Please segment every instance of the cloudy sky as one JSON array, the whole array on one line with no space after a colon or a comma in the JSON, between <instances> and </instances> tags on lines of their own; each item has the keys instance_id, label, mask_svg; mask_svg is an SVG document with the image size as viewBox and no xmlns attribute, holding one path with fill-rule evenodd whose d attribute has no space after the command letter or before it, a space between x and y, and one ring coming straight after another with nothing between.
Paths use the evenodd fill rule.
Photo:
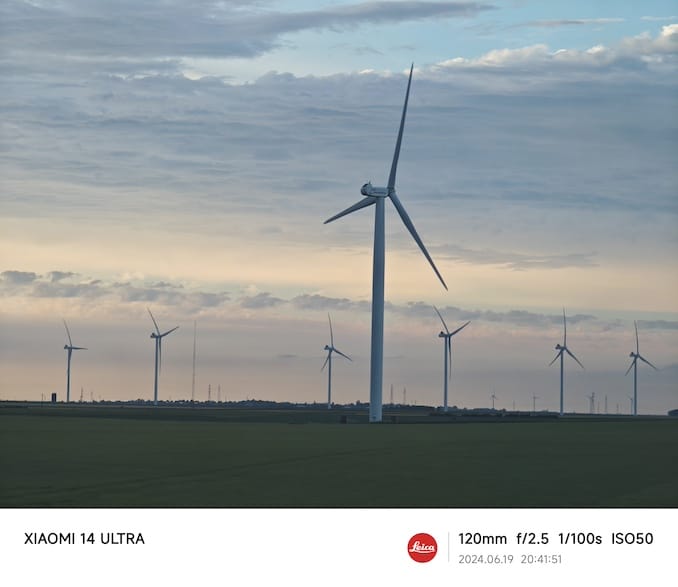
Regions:
<instances>
[{"instance_id":1,"label":"cloudy sky","mask_svg":"<svg viewBox=\"0 0 678 587\"><path fill-rule=\"evenodd\" d=\"M331 312L336 346L354 360L334 362L334 400L344 402L368 400L372 207L324 226L323 221L360 199L359 188L367 179L383 185L389 170L410 62L416 64L398 175L398 193L448 285L446 292L388 203L384 400L402 401L441 404L443 349L434 303L451 328L469 319L472 324L453 339L452 405L486 407L495 392L498 407L558 407L558 368L549 364L561 339L563 306L568 314L568 344L587 369L566 365L566 410L587 411L592 392L601 411L628 411L633 378L623 376L635 345L633 321L638 320L641 353L660 369L639 368L640 412L661 413L678 405L678 8L675 1L619 2L550 1L426 2L104 0L4 1L0 7L1 128L0 199L0 399L37 399L54 391L65 396L65 318L76 345L89 348L73 353L72 398L151 399L154 350L148 306L163 329L181 327L165 339L160 398L191 398L193 326L197 322L196 399L207 399L208 384L225 399L325 400L327 375L321 371Z\"/></svg>"}]
</instances>

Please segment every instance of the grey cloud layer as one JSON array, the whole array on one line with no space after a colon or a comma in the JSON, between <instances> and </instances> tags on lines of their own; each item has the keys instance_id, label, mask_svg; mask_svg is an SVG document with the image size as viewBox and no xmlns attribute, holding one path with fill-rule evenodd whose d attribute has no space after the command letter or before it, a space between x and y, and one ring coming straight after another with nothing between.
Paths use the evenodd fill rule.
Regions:
<instances>
[{"instance_id":1,"label":"grey cloud layer","mask_svg":"<svg viewBox=\"0 0 678 587\"><path fill-rule=\"evenodd\" d=\"M188 290L180 284L172 284L165 282L138 284L130 282L105 282L101 280L88 278L71 272L53 271L42 275L32 272L9 270L0 273L0 296L19 296L31 298L78 298L87 301L109 298L121 303L136 302L155 303L167 305L182 305L194 311L203 308L212 308L222 305L230 299L227 292L207 292Z\"/></svg>"},{"instance_id":2,"label":"grey cloud layer","mask_svg":"<svg viewBox=\"0 0 678 587\"><path fill-rule=\"evenodd\" d=\"M405 79L402 75L352 74L318 77L271 73L241 87L212 78L193 80L183 76L181 60L151 59L144 50L132 57L78 55L80 47L52 55L31 55L32 42L48 46L57 35L67 47L69 37L43 22L53 10L10 1L2 6L12 16L3 25L0 74L5 82L0 100L2 119L2 202L4 215L149 228L145 212L154 209L153 228L169 234L178 231L227 233L239 237L318 243L317 233L305 240L308 228L353 202L362 181L383 181L392 150ZM554 52L543 46L498 50L477 59L454 59L416 71L399 174L399 193L431 252L456 261L499 265L513 270L596 266L605 263L597 234L608 230L614 247L621 247L617 220L606 216L611 212L635 217L628 236L630 241L638 224L658 236L657 217L673 219L678 215L678 172L675 163L678 97L678 30L674 24L653 35L622 40L614 47L585 51ZM191 32L205 14L208 28L221 18L290 19L247 3L197 4L92 3L66 4L57 5L96 23L117 11L122 15L139 14L141 21L167 18ZM480 3L365 3L315 11L304 26L332 26L350 19L416 18L439 10L448 15L484 8ZM367 242L368 223L355 219L322 227L327 245ZM593 220L586 238L562 238L563 210ZM505 235L532 232L527 244ZM136 30L134 42L156 43ZM393 245L412 250L407 235ZM258 23L270 33L275 25ZM658 252L670 250L663 240ZM262 299L242 303L268 303Z\"/></svg>"},{"instance_id":3,"label":"grey cloud layer","mask_svg":"<svg viewBox=\"0 0 678 587\"><path fill-rule=\"evenodd\" d=\"M286 307L299 312L326 312L343 311L366 314L371 311L371 302L364 300L356 300L313 294L302 294L286 299L264 292L232 299L226 292L210 293L188 288L182 284L162 283L137 284L130 282L115 282L107 283L71 273L67 277L54 281L50 276L66 272L55 271L42 275L31 272L8 270L0 273L0 297L21 296L31 298L80 298L84 301L107 297L121 304L137 302L150 303L174 308L173 312L194 313L201 311L208 313L215 308L238 308L263 310L281 307ZM501 323L515 326L543 328L562 324L562 314L545 314L520 310L498 311L465 309L454 306L441 306L440 310L447 321L477 321L495 324ZM405 317L423 321L437 320L433 305L422 301L401 304L385 303L386 311ZM574 325L585 322L595 324L604 331L625 327L619 320L604 320L589 314L572 314L567 316L568 324ZM639 320L638 324L642 329L663 330L678 330L678 321L662 320Z\"/></svg>"},{"instance_id":4,"label":"grey cloud layer","mask_svg":"<svg viewBox=\"0 0 678 587\"><path fill-rule=\"evenodd\" d=\"M617 23L625 21L621 18L611 17L610 18L574 19L543 20L531 21L519 26L526 26L539 27L554 28L564 26L571 26L594 25Z\"/></svg>"},{"instance_id":5,"label":"grey cloud layer","mask_svg":"<svg viewBox=\"0 0 678 587\"><path fill-rule=\"evenodd\" d=\"M80 0L65 0L59 3L31 4L15 0L3 3L3 44L7 49L48 54L58 52L69 58L114 57L137 58L198 57L252 57L270 50L280 43L280 35L307 30L355 27L364 24L384 24L432 18L468 17L490 9L492 5L476 2L427 2L423 1L365 2L341 6L329 6L319 10L298 12L279 12L266 8L265 3L200 1L186 2L182 0L160 2L149 0L134 2L84 2Z\"/></svg>"}]
</instances>

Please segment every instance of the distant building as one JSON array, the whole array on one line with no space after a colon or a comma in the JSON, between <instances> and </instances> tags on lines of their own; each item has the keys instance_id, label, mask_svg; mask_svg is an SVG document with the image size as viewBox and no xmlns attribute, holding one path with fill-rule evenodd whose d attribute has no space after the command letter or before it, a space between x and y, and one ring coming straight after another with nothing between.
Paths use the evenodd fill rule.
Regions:
<instances>
[{"instance_id":1,"label":"distant building","mask_svg":"<svg viewBox=\"0 0 678 587\"><path fill-rule=\"evenodd\" d=\"M668 416L673 417L678 417L678 409L673 409L668 412Z\"/></svg>"}]
</instances>

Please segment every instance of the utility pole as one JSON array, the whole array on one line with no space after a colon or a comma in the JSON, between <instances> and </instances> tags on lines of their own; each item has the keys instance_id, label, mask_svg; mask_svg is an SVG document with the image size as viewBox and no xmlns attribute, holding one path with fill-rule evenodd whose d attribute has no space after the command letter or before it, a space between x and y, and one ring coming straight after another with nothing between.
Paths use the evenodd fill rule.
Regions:
<instances>
[{"instance_id":1,"label":"utility pole","mask_svg":"<svg viewBox=\"0 0 678 587\"><path fill-rule=\"evenodd\" d=\"M196 349L197 327L197 323L194 319L194 337L193 344L192 367L192 384L191 401L193 404L195 397L195 382L196 360Z\"/></svg>"}]
</instances>

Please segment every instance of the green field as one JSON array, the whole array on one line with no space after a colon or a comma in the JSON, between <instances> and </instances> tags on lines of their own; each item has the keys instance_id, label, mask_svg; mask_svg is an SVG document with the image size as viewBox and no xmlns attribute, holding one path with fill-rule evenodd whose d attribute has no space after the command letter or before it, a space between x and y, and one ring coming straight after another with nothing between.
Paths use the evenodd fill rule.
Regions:
<instances>
[{"instance_id":1,"label":"green field","mask_svg":"<svg viewBox=\"0 0 678 587\"><path fill-rule=\"evenodd\" d=\"M316 418L294 412L135 409L11 410L0 408L0 507L160 506L171 507L209 506L214 507L287 506L342 507L435 507L678 506L678 419L577 420L573 419L528 422L408 423L370 425L359 423L338 424L338 415L317 412Z\"/></svg>"}]
</instances>

